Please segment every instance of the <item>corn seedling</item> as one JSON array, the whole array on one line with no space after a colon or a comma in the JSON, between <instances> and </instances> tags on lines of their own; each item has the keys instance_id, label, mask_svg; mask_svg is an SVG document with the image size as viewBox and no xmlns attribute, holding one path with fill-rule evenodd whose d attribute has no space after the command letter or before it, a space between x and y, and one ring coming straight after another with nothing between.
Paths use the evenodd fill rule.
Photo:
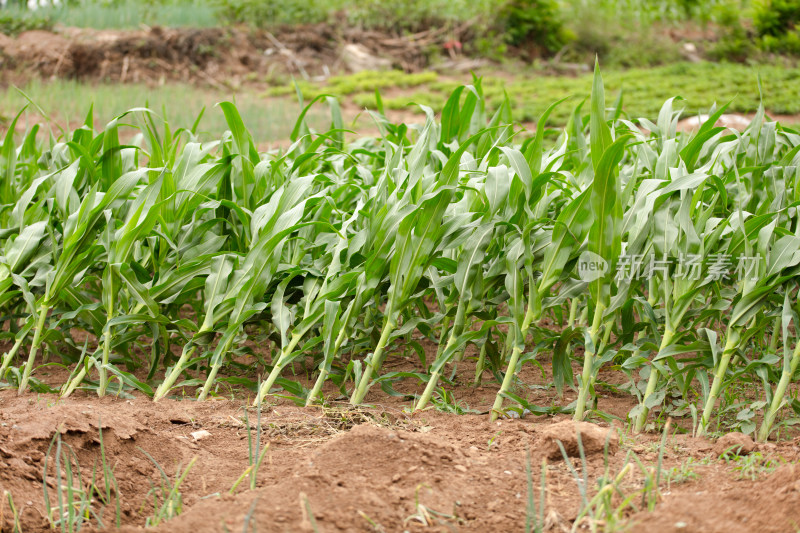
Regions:
<instances>
[{"instance_id":1,"label":"corn seedling","mask_svg":"<svg viewBox=\"0 0 800 533\"><path fill-rule=\"evenodd\" d=\"M576 531L586 523L592 531L596 531L599 525L604 525L606 529L621 521L624 517L624 512L629 508L638 510L633 501L639 494L640 490L630 494L625 494L621 487L622 483L634 466L628 460L616 475L612 476L609 470L608 451L608 439L604 448L605 474L597 479L597 492L589 498L589 477L584 447L579 433L577 441L580 460L580 473L574 466L569 458L561 441L557 442L565 462L577 485L581 498L581 503L578 514L573 524L572 530ZM544 504L544 492L541 499ZM545 482L543 477L543 492Z\"/></svg>"},{"instance_id":2,"label":"corn seedling","mask_svg":"<svg viewBox=\"0 0 800 533\"><path fill-rule=\"evenodd\" d=\"M739 455L735 450L731 450L721 456L726 463L733 465L733 469L737 471L739 479L748 479L751 481L757 481L761 476L772 472L782 464L782 460L769 459L764 457L759 451L744 455Z\"/></svg>"},{"instance_id":3,"label":"corn seedling","mask_svg":"<svg viewBox=\"0 0 800 533\"><path fill-rule=\"evenodd\" d=\"M103 527L100 516L92 509L93 497L96 491L93 479L91 484L87 486L82 477L77 457L71 447L62 441L60 432L56 432L51 442L44 460L44 476L43 489L46 512L46 516L53 529L57 528L64 532L72 533L79 530L94 517L99 527ZM55 502L51 502L47 479L48 475L48 464L52 464L54 468Z\"/></svg>"},{"instance_id":4,"label":"corn seedling","mask_svg":"<svg viewBox=\"0 0 800 533\"><path fill-rule=\"evenodd\" d=\"M311 529L315 533L319 533L320 530L310 504L307 496L301 492L300 495L300 505L303 518L302 523L306 525L305 529Z\"/></svg>"},{"instance_id":5,"label":"corn seedling","mask_svg":"<svg viewBox=\"0 0 800 533\"><path fill-rule=\"evenodd\" d=\"M385 529L381 525L371 518L365 513L359 510L358 513L369 525L372 531L376 533L385 533Z\"/></svg>"},{"instance_id":6,"label":"corn seedling","mask_svg":"<svg viewBox=\"0 0 800 533\"><path fill-rule=\"evenodd\" d=\"M252 432L246 407L245 410L245 421L248 437L248 455L249 465L247 470L250 481L250 489L255 491L258 471L269 448L269 443L264 444L263 449L261 446L262 428L261 421L261 402L257 402L257 424ZM235 485L231 490L232 493L235 489Z\"/></svg>"},{"instance_id":7,"label":"corn seedling","mask_svg":"<svg viewBox=\"0 0 800 533\"><path fill-rule=\"evenodd\" d=\"M697 479L700 477L693 467L697 464L702 464L690 457L690 458L683 462L678 466L672 468L664 473L665 475L668 489L670 489L672 484L679 484L689 482Z\"/></svg>"},{"instance_id":8,"label":"corn seedling","mask_svg":"<svg viewBox=\"0 0 800 533\"><path fill-rule=\"evenodd\" d=\"M3 527L6 522L6 503L8 506L8 510L11 527L10 532L13 533L22 533L22 529L18 511L15 505L10 491L4 490L2 495L2 499L0 499L0 527Z\"/></svg>"},{"instance_id":9,"label":"corn seedling","mask_svg":"<svg viewBox=\"0 0 800 533\"><path fill-rule=\"evenodd\" d=\"M154 464L160 475L161 482L160 486L153 486L147 494L153 498L153 507L154 513L146 519L146 527L154 527L162 522L179 515L183 509L183 501L180 488L196 461L198 457L193 457L182 471L179 465L174 481L171 481L169 477L159 463L149 454L140 448L140 451Z\"/></svg>"},{"instance_id":10,"label":"corn seedling","mask_svg":"<svg viewBox=\"0 0 800 533\"><path fill-rule=\"evenodd\" d=\"M115 526L119 528L121 524L121 507L119 489L113 469L108 462L103 438L102 423L100 419L98 425L100 448L100 465L103 483L102 490L99 490L94 481L96 477L97 463L94 467L92 477L92 484L101 503L105 506L110 506L113 499L114 509Z\"/></svg>"},{"instance_id":11,"label":"corn seedling","mask_svg":"<svg viewBox=\"0 0 800 533\"><path fill-rule=\"evenodd\" d=\"M458 516L455 510L452 514L449 514L437 511L421 503L420 498L420 491L424 488L431 488L424 484L416 486L414 503L415 507L415 513L407 517L403 521L404 525L410 522L417 522L424 527L429 527L438 524L446 527L451 522L459 523L461 519Z\"/></svg>"},{"instance_id":12,"label":"corn seedling","mask_svg":"<svg viewBox=\"0 0 800 533\"><path fill-rule=\"evenodd\" d=\"M439 388L441 389L435 393L431 403L434 408L440 411L453 414L460 415L477 412L476 410L472 409L463 401L456 400L451 392L449 392L443 388ZM415 408L420 409L417 405Z\"/></svg>"},{"instance_id":13,"label":"corn seedling","mask_svg":"<svg viewBox=\"0 0 800 533\"><path fill-rule=\"evenodd\" d=\"M531 465L530 454L529 449L526 454L526 473L528 490L527 499L526 516L525 533L543 533L545 526L545 513L547 486L547 461L544 457L541 465L540 486L540 495L538 507L538 513L534 495L534 483Z\"/></svg>"}]
</instances>

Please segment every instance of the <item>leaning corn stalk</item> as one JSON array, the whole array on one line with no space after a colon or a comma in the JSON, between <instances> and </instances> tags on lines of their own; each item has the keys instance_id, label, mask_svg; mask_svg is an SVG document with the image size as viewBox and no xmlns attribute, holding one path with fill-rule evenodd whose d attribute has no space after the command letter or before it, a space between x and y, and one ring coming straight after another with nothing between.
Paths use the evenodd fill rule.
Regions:
<instances>
[{"instance_id":1,"label":"leaning corn stalk","mask_svg":"<svg viewBox=\"0 0 800 533\"><path fill-rule=\"evenodd\" d=\"M686 337L691 337L690 332L680 329L687 315L702 296L701 292L713 281L702 268L702 258L715 254L723 232L728 225L722 221L710 220L722 193L707 180L708 176L703 174L690 174L678 178L662 189L650 193L655 199L654 203L663 202L652 219L656 224L656 234L659 238L653 241L662 243L654 249L654 257L677 257L683 260L682 271L670 270L664 272L660 283L655 285L659 299L663 305L664 327L660 343L652 361L647 386L635 418L634 431L639 432L644 429L660 376L666 373L665 362L675 376L679 376L677 365L670 355L674 346ZM676 213L671 212L669 198L678 193L682 198ZM712 193L711 200L706 203L700 201L704 193Z\"/></svg>"},{"instance_id":2,"label":"leaning corn stalk","mask_svg":"<svg viewBox=\"0 0 800 533\"><path fill-rule=\"evenodd\" d=\"M102 193L93 188L81 203L77 211L70 216L64 229L63 237L53 269L48 275L44 294L36 303L36 317L30 351L20 380L19 389L20 394L26 390L41 343L47 317L52 307L67 287L75 282L94 262L100 251L96 241L97 235L105 221L103 213L114 201L125 200L148 169L140 169L121 176L114 182L106 193Z\"/></svg>"},{"instance_id":3,"label":"leaning corn stalk","mask_svg":"<svg viewBox=\"0 0 800 533\"><path fill-rule=\"evenodd\" d=\"M309 278L313 286L303 286L305 296L303 317L293 330L290 339L287 343L287 333L290 323L290 314L283 301L286 285L292 277L288 277L279 285L272 302L273 319L281 336L282 348L267 379L261 386L256 401L262 401L286 366L303 351L296 353L295 348L308 332L319 323L329 319L326 314L333 309L329 304L345 297L353 283L356 273L342 273L341 255L349 243L347 238L349 227L355 220L361 208L359 203L354 214L342 224L337 233L337 244L330 249L329 259L322 282ZM329 346L328 359L335 353L336 346ZM326 366L329 370L330 360Z\"/></svg>"},{"instance_id":4,"label":"leaning corn stalk","mask_svg":"<svg viewBox=\"0 0 800 533\"><path fill-rule=\"evenodd\" d=\"M797 324L798 320L797 314L792 304L791 297L792 287L786 287L784 303L781 315L781 330L783 342L783 354L780 380L772 393L772 397L758 433L758 442L766 442L770 434L780 409L786 405L786 394L790 383L800 363L800 342L795 341L795 345L792 350L791 345L790 327L792 323Z\"/></svg>"},{"instance_id":5,"label":"leaning corn stalk","mask_svg":"<svg viewBox=\"0 0 800 533\"><path fill-rule=\"evenodd\" d=\"M758 218L749 220L755 224L742 224L742 233L745 245L746 254L760 259L759 277L745 278L741 283L741 291L737 302L731 311L726 330L726 336L723 350L715 364L714 375L699 424L697 434L704 435L707 431L715 409L717 400L727 376L728 367L733 356L743 350L748 339L758 331L746 327L776 289L800 273L800 238L790 234L779 238L770 246L773 235L774 224L768 224L759 228ZM757 231L758 241L755 249L748 240L750 235Z\"/></svg>"},{"instance_id":6,"label":"leaning corn stalk","mask_svg":"<svg viewBox=\"0 0 800 533\"><path fill-rule=\"evenodd\" d=\"M418 285L423 274L434 257L441 240L444 236L442 219L452 197L453 188L459 182L461 159L467 148L481 136L477 134L466 141L450 156L430 191L423 195L417 208L402 221L398 229L395 250L390 266L390 286L380 338L351 397L351 403L357 405L362 402L372 382L373 374L379 371L385 358L384 351L391 334L397 326L397 320Z\"/></svg>"}]
</instances>

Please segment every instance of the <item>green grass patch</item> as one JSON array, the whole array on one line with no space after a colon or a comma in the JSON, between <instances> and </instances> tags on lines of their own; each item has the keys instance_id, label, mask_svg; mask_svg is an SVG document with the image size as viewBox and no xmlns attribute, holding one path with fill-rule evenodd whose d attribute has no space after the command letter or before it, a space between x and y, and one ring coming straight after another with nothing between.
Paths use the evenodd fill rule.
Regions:
<instances>
[{"instance_id":1,"label":"green grass patch","mask_svg":"<svg viewBox=\"0 0 800 533\"><path fill-rule=\"evenodd\" d=\"M606 70L603 75L607 90L615 97L622 90L625 113L632 118L655 118L666 99L679 96L684 100L675 104L684 107L687 115L707 111L714 102L720 105L731 101L730 112L746 113L755 111L760 101L757 76L761 76L765 107L773 114L792 115L800 113L798 83L800 68L771 65L752 66L727 63L681 63L652 68ZM403 109L416 104L427 105L440 112L447 97L458 85L469 82L469 77L438 76L434 73L410 74L399 72L364 72L348 76L337 76L322 84L303 82L298 84L306 100L324 93L332 94L359 107L375 108L375 89L382 91L384 106L389 109ZM591 73L575 76L554 76L532 68L512 80L489 73L484 74L482 85L488 108L494 108L501 103L505 92L510 96L514 120L526 122L535 121L552 102L571 95L582 99L591 89ZM566 105L556 109L550 119L555 124L564 124L567 120L572 106ZM294 85L271 88L268 93L274 95L295 93ZM405 88L401 95L394 87Z\"/></svg>"},{"instance_id":2,"label":"green grass patch","mask_svg":"<svg viewBox=\"0 0 800 533\"><path fill-rule=\"evenodd\" d=\"M51 30L53 22L49 16L32 11L12 8L0 9L0 33L5 35L14 37L20 33L33 30Z\"/></svg>"},{"instance_id":3,"label":"green grass patch","mask_svg":"<svg viewBox=\"0 0 800 533\"><path fill-rule=\"evenodd\" d=\"M276 98L266 99L252 93L244 93L232 95L182 84L166 84L155 89L142 84L86 84L70 80L60 80L48 83L34 81L21 89L54 120L65 127L75 127L82 123L89 105L94 104L96 128L102 127L113 118L133 107L147 106L172 122L182 124L191 124L205 106L206 112L200 124L200 131L203 137L209 139L218 138L228 127L222 113L213 107L220 101L234 99L257 143L287 139L299 112L299 106L294 98ZM19 91L11 87L0 90L0 117L5 122L28 102ZM319 111L313 108L309 115L309 123L322 127ZM35 116L29 120L38 120Z\"/></svg>"},{"instance_id":4,"label":"green grass patch","mask_svg":"<svg viewBox=\"0 0 800 533\"><path fill-rule=\"evenodd\" d=\"M348 75L331 76L323 85L302 80L269 88L265 94L269 96L294 95L296 91L295 84L299 87L305 98L314 98L320 94L327 93L339 96L359 95L369 91L374 102L374 90L387 91L394 88L404 89L432 84L438 81L439 77L435 72L429 71L417 73L407 73L397 70L390 71L365 71Z\"/></svg>"}]
</instances>

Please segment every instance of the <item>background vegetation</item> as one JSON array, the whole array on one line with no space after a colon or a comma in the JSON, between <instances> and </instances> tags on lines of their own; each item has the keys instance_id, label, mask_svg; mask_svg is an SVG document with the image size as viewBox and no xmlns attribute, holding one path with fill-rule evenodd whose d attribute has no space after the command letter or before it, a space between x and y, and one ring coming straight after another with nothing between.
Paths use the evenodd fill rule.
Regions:
<instances>
[{"instance_id":1,"label":"background vegetation","mask_svg":"<svg viewBox=\"0 0 800 533\"><path fill-rule=\"evenodd\" d=\"M280 25L330 22L337 27L403 34L443 28L461 36L464 55L497 59L501 72L505 61L513 61L514 76L484 71L483 92L488 109L496 109L508 93L514 121L535 122L549 104L565 96L588 93L592 63L597 55L605 68L607 88L616 97L621 95L630 118L655 117L665 99L678 95L687 113L703 113L714 103L730 103L729 111L743 113L754 112L762 98L769 113L788 116L800 113L795 87L800 71L795 65L795 55L800 53L800 35L795 25L800 18L800 0L507 0L498 9L490 0L412 0L400 2L333 0L329 2L286 0L67 0L59 7L28 9L26 3L11 0L7 8L0 10L0 31L12 35L28 29L49 29L59 25L99 28L136 28L142 25L209 27L232 24L271 29ZM323 82L298 81L305 101L329 92L356 109L375 108L375 90L382 90L385 109L419 112L413 104L423 104L441 112L448 94L468 80L469 74L437 68L438 73L368 72L330 78ZM128 108L139 105L147 87L140 85L87 85L72 81L55 80L51 83L34 82L22 88L51 116L63 124L82 118L84 102L94 101L97 120L107 121ZM255 91L231 87L239 105L250 117L254 135L263 143L287 137L291 114L298 112L294 79L254 72L249 81L261 87ZM179 123L189 123L199 110L231 96L212 90L177 84L162 88L149 98L149 104ZM15 88L1 88L0 121L7 121L26 100ZM215 136L225 130L225 123L216 117L205 123L208 132ZM550 123L563 125L570 116L565 106L552 113ZM443 57L441 49L430 52L433 65Z\"/></svg>"},{"instance_id":2,"label":"background vegetation","mask_svg":"<svg viewBox=\"0 0 800 533\"><path fill-rule=\"evenodd\" d=\"M744 113L756 111L761 100L772 113L783 115L800 114L800 102L797 98L797 81L800 76L800 69L765 64L757 68L743 64L702 62L698 63L683 62L651 68L615 69L605 72L606 86L617 99L621 91L627 115L632 118L655 117L666 99L679 96L676 107L683 107L688 114L703 113L716 101L720 105L730 102L729 111ZM375 90L385 90L391 87L405 87L410 94L382 98L383 105L389 109L413 109L413 104L424 104L440 112L448 96L459 84L453 78L430 72L410 75L395 71L391 72L364 72L352 75L332 77L323 84L297 82L304 97L309 100L323 93L332 94L363 108L375 108ZM490 109L497 109L507 93L512 103L511 113L516 121L535 122L552 102L570 96L578 99L587 93L591 85L591 72L574 76L548 76L540 71L531 70L509 81L500 76L486 75L483 80L484 95ZM267 96L294 95L295 87L290 83L268 89ZM550 116L553 124L565 124L570 115L570 110L557 108ZM758 81L759 73L762 79L760 95Z\"/></svg>"},{"instance_id":3,"label":"background vegetation","mask_svg":"<svg viewBox=\"0 0 800 533\"><path fill-rule=\"evenodd\" d=\"M258 28L325 22L353 27L399 33L422 31L431 28L462 26L471 29L472 40L464 43L464 50L503 59L510 51L532 58L557 54L562 60L589 62L597 55L606 66L645 66L668 63L680 58L682 41L692 41L707 58L737 61L755 61L776 54L800 54L800 37L796 25L800 17L800 0L510 0L500 3L489 0L411 0L387 3L379 0L267 0L65 0L60 7L41 8L32 14L24 2L10 0L8 7L0 11L0 32L12 35L26 29L51 27L55 24L97 28L136 28L143 24L176 27L204 27L241 24Z\"/></svg>"}]
</instances>

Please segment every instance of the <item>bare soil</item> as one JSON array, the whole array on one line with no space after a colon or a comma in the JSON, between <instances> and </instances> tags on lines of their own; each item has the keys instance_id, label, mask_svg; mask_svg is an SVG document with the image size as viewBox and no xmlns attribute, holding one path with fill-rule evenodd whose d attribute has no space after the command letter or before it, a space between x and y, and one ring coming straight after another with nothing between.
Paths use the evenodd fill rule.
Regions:
<instances>
[{"instance_id":1,"label":"bare soil","mask_svg":"<svg viewBox=\"0 0 800 533\"><path fill-rule=\"evenodd\" d=\"M119 490L123 531L138 531L155 512L153 487L161 487L160 473L145 453L150 454L173 481L194 457L195 463L180 488L183 513L155 528L163 532L278 531L523 531L528 515L528 464L535 498L538 505L542 463L546 464L546 531L569 531L581 511L580 483L560 453L552 453L555 440L564 441L567 452L576 456L575 427L568 416L515 418L490 422L487 414L497 388L495 382L472 388L473 364L462 364L450 389L455 403L468 413L457 415L432 408L411 414L408 399L391 397L379 390L370 391L365 408L352 408L329 388L330 404L302 409L286 399L272 398L262 408L263 439L270 444L253 491L246 480L230 493L232 486L249 466L244 408L252 399L241 391L206 402L167 399L155 404L147 398L99 398L81 393L69 398L0 391L0 494L11 493L24 532L50 531L43 491L43 476L55 507L58 482L52 451L45 469L46 456L56 433L74 452L86 484L100 460L100 427L109 464L113 467ZM800 439L754 446L752 469L744 470L741 463L720 459L712 441L671 432L663 451L661 494L654 512L648 512L640 494L646 476L639 466L631 468L618 485L623 495L636 495L613 527L628 531L781 532L795 530L800 522ZM597 491L598 478L616 476L635 455L652 474L658 462L660 434L632 435L622 424L597 421L581 432L600 435L584 438L589 499ZM528 386L527 396L540 405L570 402L572 394L559 401L545 385L550 377L528 364L521 377ZM630 398L604 391L598 401L599 410L622 417L632 406ZM13 531L11 514L5 497L0 505L0 531ZM113 506L102 507L97 497L93 508L107 526L115 524ZM421 384L408 380L395 386L399 392L420 393ZM387 361L387 368L402 369L410 363L399 355ZM581 473L581 459L570 457L571 466ZM249 423L255 425L257 413L249 408ZM583 519L578 529L587 531L591 522ZM41 380L58 379L64 376L41 374ZM686 476L668 475L682 466ZM598 445L608 433L609 446ZM766 462L782 466L773 472Z\"/></svg>"}]
</instances>

